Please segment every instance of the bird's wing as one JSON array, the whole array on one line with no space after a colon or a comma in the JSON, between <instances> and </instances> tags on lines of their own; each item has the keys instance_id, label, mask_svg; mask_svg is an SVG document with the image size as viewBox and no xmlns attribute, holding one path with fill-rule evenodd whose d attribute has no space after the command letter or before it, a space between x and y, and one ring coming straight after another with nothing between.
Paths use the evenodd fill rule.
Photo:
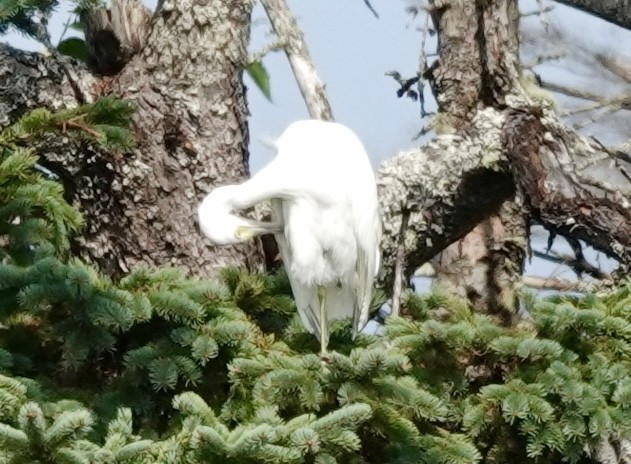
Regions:
<instances>
[{"instance_id":1,"label":"bird's wing","mask_svg":"<svg viewBox=\"0 0 631 464\"><path fill-rule=\"evenodd\" d=\"M358 254L356 268L356 303L353 315L353 337L362 330L368 321L374 280L375 276L375 268L378 266L377 261L377 254L374 248L371 251L360 245L358 248Z\"/></svg>"},{"instance_id":2,"label":"bird's wing","mask_svg":"<svg viewBox=\"0 0 631 464\"><path fill-rule=\"evenodd\" d=\"M357 243L356 286L356 303L353 315L353 336L363 329L368 321L374 281L380 265L380 255L379 246L381 235L381 227L377 207L376 194L374 199L368 200L364 198L363 203L359 205L359 211L355 219L355 235Z\"/></svg>"},{"instance_id":3,"label":"bird's wing","mask_svg":"<svg viewBox=\"0 0 631 464\"><path fill-rule=\"evenodd\" d=\"M356 277L355 286L356 302L353 315L353 336L360 332L368 321L374 281L380 265L380 253L379 248L381 236L381 225L379 215L377 188L374 174L368 157L360 141L354 137L349 142L348 153L354 153L353 157L348 157L349 166L348 170L354 172L353 179L345 184L352 202L353 216L353 225L357 248Z\"/></svg>"},{"instance_id":4,"label":"bird's wing","mask_svg":"<svg viewBox=\"0 0 631 464\"><path fill-rule=\"evenodd\" d=\"M328 324L325 328L326 333L322 334L320 332L319 300L316 289L302 284L294 277L290 271L292 260L292 254L286 238L283 232L274 234L290 284L298 312L304 326L310 333L315 334L319 341L323 335L327 344L329 339ZM283 200L277 199L271 199L272 218L273 222L281 221L286 224L285 212L283 208Z\"/></svg>"}]
</instances>

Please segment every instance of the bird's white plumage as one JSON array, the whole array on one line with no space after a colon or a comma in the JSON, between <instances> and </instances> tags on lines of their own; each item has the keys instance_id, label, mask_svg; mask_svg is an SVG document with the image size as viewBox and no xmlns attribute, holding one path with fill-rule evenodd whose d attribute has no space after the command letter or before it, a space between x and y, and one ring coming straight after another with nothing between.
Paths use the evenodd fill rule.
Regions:
<instances>
[{"instance_id":1,"label":"bird's white plumage","mask_svg":"<svg viewBox=\"0 0 631 464\"><path fill-rule=\"evenodd\" d=\"M318 288L324 288L325 313L328 320L352 317L354 334L360 331L367 322L374 279L379 267L379 243L381 231L378 212L377 190L373 171L363 145L353 132L341 124L312 120L292 123L276 142L277 156L251 179L239 185L216 188L202 203L199 209L200 226L205 235L218 244L236 243L246 237L242 234L235 234L235 229L246 226L253 234L274 231L302 321L307 329L326 344L329 336L327 323L320 325L320 302ZM233 211L248 208L265 199L270 199L272 204L272 224L241 223L248 220L234 216Z\"/></svg>"}]
</instances>

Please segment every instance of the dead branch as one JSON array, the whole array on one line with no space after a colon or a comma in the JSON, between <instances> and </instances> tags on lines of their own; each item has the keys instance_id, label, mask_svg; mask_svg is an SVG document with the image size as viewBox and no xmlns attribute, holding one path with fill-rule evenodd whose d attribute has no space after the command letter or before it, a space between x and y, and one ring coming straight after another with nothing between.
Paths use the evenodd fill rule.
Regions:
<instances>
[{"instance_id":1,"label":"dead branch","mask_svg":"<svg viewBox=\"0 0 631 464\"><path fill-rule=\"evenodd\" d=\"M395 275L394 276L393 290L391 310L391 316L395 317L399 316L400 310L401 297L403 289L403 282L407 281L404 270L406 257L405 254L405 249L403 243L408 224L409 217L409 213L404 213L402 219L401 227L394 270Z\"/></svg>"},{"instance_id":2,"label":"dead branch","mask_svg":"<svg viewBox=\"0 0 631 464\"><path fill-rule=\"evenodd\" d=\"M273 30L284 45L284 49L310 115L313 119L333 120L333 115L325 91L325 87L317 73L302 33L296 21L284 0L260 0L271 23Z\"/></svg>"},{"instance_id":3,"label":"dead branch","mask_svg":"<svg viewBox=\"0 0 631 464\"><path fill-rule=\"evenodd\" d=\"M541 80L540 85L542 88L550 91L560 93L564 95L572 97L577 98L599 102L606 98L605 96L581 89L551 82L543 80Z\"/></svg>"},{"instance_id":4,"label":"dead branch","mask_svg":"<svg viewBox=\"0 0 631 464\"><path fill-rule=\"evenodd\" d=\"M611 276L590 263L582 255L579 257L573 257L568 255L553 253L546 253L535 250L533 252L533 256L551 262L568 266L580 277L582 274L586 274L597 279L606 279L611 277Z\"/></svg>"},{"instance_id":5,"label":"dead branch","mask_svg":"<svg viewBox=\"0 0 631 464\"><path fill-rule=\"evenodd\" d=\"M624 61L617 57L612 56L601 53L597 53L595 56L596 61L602 66L610 72L621 79L628 83L631 83L631 67Z\"/></svg>"},{"instance_id":6,"label":"dead branch","mask_svg":"<svg viewBox=\"0 0 631 464\"><path fill-rule=\"evenodd\" d=\"M377 12L374 8L369 0L363 0L368 9L371 11L376 18L379 18L379 16Z\"/></svg>"},{"instance_id":7,"label":"dead branch","mask_svg":"<svg viewBox=\"0 0 631 464\"><path fill-rule=\"evenodd\" d=\"M547 278L535 276L522 276L522 285L533 289L562 291L583 292L590 292L594 290L594 284L582 281L573 281L555 278Z\"/></svg>"}]
</instances>

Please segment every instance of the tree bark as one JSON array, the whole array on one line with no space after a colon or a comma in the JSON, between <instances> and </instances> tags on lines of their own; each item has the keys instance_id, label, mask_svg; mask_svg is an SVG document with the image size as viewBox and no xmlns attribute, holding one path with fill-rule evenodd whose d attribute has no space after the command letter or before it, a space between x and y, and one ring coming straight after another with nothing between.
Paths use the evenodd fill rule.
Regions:
<instances>
[{"instance_id":1,"label":"tree bark","mask_svg":"<svg viewBox=\"0 0 631 464\"><path fill-rule=\"evenodd\" d=\"M518 47L518 22L519 14L516 1L495 2L450 1L448 8L435 1L432 17L438 36L440 59L429 71L428 76L439 106L439 129L443 131L462 131L468 128L475 113L486 106L497 107L504 105L504 97L511 90L519 75ZM512 321L516 306L512 288L520 281L526 250L528 226L524 220L521 206L509 199L497 212L483 221L466 236L442 251L437 259L437 282L444 288L469 299L479 311L498 314L506 324Z\"/></svg>"},{"instance_id":2,"label":"tree bark","mask_svg":"<svg viewBox=\"0 0 631 464\"><path fill-rule=\"evenodd\" d=\"M631 29L631 2L628 0L555 0L556 2L579 9L624 28Z\"/></svg>"},{"instance_id":3,"label":"tree bark","mask_svg":"<svg viewBox=\"0 0 631 464\"><path fill-rule=\"evenodd\" d=\"M242 70L246 62L252 1L237 0L198 0L191 3L165 0L155 15L146 46L113 80L97 80L80 65L75 67L84 88L90 88L96 97L109 94L131 100L137 107L133 127L138 144L131 154L104 153L95 146L70 146L60 137L50 140L43 154L45 163L62 177L70 198L86 217L86 226L75 249L84 259L94 262L110 275L119 275L138 265L174 265L183 267L200 276L212 276L224 265L245 266L250 269L262 269L262 256L258 241L234 247L211 247L197 231L196 209L202 197L216 185L241 181L249 175L247 147L248 139ZM31 108L41 106L56 109L77 105L77 99L55 60L35 54L27 54L2 47L0 71L4 83L0 99L8 117L1 122L6 124Z\"/></svg>"},{"instance_id":4,"label":"tree bark","mask_svg":"<svg viewBox=\"0 0 631 464\"><path fill-rule=\"evenodd\" d=\"M114 75L120 72L123 68L145 45L151 21L152 13L140 0L112 0L110 8L102 7L81 11L80 18L84 25L84 31L86 46L88 53L88 63L91 69L101 75Z\"/></svg>"},{"instance_id":5,"label":"tree bark","mask_svg":"<svg viewBox=\"0 0 631 464\"><path fill-rule=\"evenodd\" d=\"M514 197L516 184L522 195L528 219L567 236L583 239L588 244L619 260L625 266L631 265L631 168L631 164L592 138L581 137L561 123L552 107L539 105L523 94L506 96L506 109L485 108L474 116L469 129L458 134L440 135L423 147L398 154L381 165L377 176L384 227L382 246L384 259L380 279L387 288L391 288L394 276L395 259L403 216L408 216L408 225L404 238L406 261L405 274L408 279L417 268L450 244L466 235L482 220L499 211L505 201Z\"/></svg>"},{"instance_id":6,"label":"tree bark","mask_svg":"<svg viewBox=\"0 0 631 464\"><path fill-rule=\"evenodd\" d=\"M445 134L437 137L422 148L403 152L383 162L379 169L377 177L383 226L382 254L383 260L381 279L386 288L392 288L396 256L402 234L406 260L404 269L405 279L409 278L419 266L471 231L476 225L498 211L503 203L513 197L515 192L502 145L502 136L504 119L501 112L488 107L474 116L469 129L461 134ZM408 227L400 231L406 215Z\"/></svg>"}]
</instances>

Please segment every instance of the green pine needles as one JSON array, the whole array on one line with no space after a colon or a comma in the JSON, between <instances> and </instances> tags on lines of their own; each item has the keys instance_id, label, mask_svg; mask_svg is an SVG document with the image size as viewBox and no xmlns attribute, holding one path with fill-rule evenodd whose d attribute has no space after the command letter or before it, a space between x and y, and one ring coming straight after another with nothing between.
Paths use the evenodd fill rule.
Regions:
<instances>
[{"instance_id":1,"label":"green pine needles","mask_svg":"<svg viewBox=\"0 0 631 464\"><path fill-rule=\"evenodd\" d=\"M300 326L285 275L255 275L228 268L217 281L195 280L176 269L136 269L116 282L69 254L70 235L80 233L81 215L64 201L62 187L36 169L35 141L51 132L65 131L69 137L82 137L113 147L129 147L127 124L132 110L119 101L108 100L57 115L37 110L0 134L0 463L252 464L259 463L401 463L614 462L630 456L631 412L631 284L601 296L551 298L541 301L524 296L530 318L513 330L496 324L491 318L473 312L463 301L438 293L423 296L407 295L402 305L407 316L388 321L385 337L360 336L353 342L347 322L334 324L331 340L332 355L324 361L317 354L316 340Z\"/></svg>"}]
</instances>

